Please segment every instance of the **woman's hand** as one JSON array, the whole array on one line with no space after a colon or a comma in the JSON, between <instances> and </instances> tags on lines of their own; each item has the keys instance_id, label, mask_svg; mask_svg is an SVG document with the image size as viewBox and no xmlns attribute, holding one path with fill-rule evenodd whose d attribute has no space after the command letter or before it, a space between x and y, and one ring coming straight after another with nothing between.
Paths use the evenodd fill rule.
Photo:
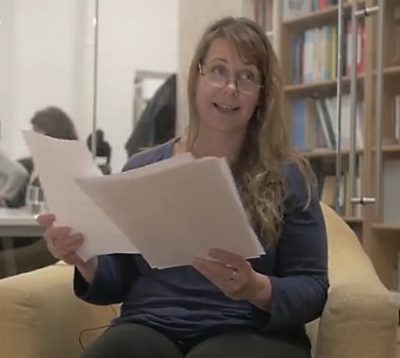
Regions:
<instances>
[{"instance_id":1,"label":"woman's hand","mask_svg":"<svg viewBox=\"0 0 400 358\"><path fill-rule=\"evenodd\" d=\"M60 259L71 265L79 265L85 262L75 253L83 243L83 238L81 234L77 233L71 235L71 228L67 227L58 227L53 225L56 218L53 214L42 214L37 219L40 225L44 226L46 229L44 236L47 244L47 247L50 252L55 258Z\"/></svg>"},{"instance_id":2,"label":"woman's hand","mask_svg":"<svg viewBox=\"0 0 400 358\"><path fill-rule=\"evenodd\" d=\"M247 260L236 254L220 249L211 249L208 254L213 260L202 258L196 258L193 264L194 268L207 278L227 296L234 300L246 300L262 310L268 311L270 307L271 295L271 284L268 276L263 275L255 271Z\"/></svg>"},{"instance_id":3,"label":"woman's hand","mask_svg":"<svg viewBox=\"0 0 400 358\"><path fill-rule=\"evenodd\" d=\"M83 243L83 236L79 233L71 234L71 228L67 227L57 227L53 225L56 218L53 214L42 214L37 219L40 225L46 227L45 235L44 236L47 244L47 248L54 257L62 260L68 264L76 266L86 281L90 284L93 282L98 262L96 256L85 262L76 254L76 252Z\"/></svg>"}]
</instances>

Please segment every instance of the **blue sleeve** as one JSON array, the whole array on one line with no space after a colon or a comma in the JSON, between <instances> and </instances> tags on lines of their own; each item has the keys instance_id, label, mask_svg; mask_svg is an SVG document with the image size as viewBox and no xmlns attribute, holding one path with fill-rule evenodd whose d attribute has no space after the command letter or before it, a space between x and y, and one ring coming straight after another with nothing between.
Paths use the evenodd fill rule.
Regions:
<instances>
[{"instance_id":1,"label":"blue sleeve","mask_svg":"<svg viewBox=\"0 0 400 358\"><path fill-rule=\"evenodd\" d=\"M78 297L87 302L100 305L104 305L116 303L120 303L126 297L127 293L136 277L140 274L135 263L134 255L130 254L115 254L111 255L104 255L98 256L98 267L93 282L90 286L75 267L74 286L75 293Z\"/></svg>"},{"instance_id":2,"label":"blue sleeve","mask_svg":"<svg viewBox=\"0 0 400 358\"><path fill-rule=\"evenodd\" d=\"M255 319L262 330L274 331L302 325L319 317L321 314L327 298L328 283L327 270L327 242L325 225L318 198L314 192L310 205L304 209L306 201L306 190L304 178L295 164L285 167L286 184L288 195L285 205L284 219L281 236L277 245L276 252L277 267L276 274L270 277L272 288L271 309L268 313L255 308Z\"/></svg>"},{"instance_id":3,"label":"blue sleeve","mask_svg":"<svg viewBox=\"0 0 400 358\"><path fill-rule=\"evenodd\" d=\"M88 284L77 269L75 267L74 282L74 290L76 295L84 301L95 304L103 305L115 303L119 303L124 300L133 282L140 274L137 266L135 262L135 254L114 254L112 255L104 255L98 256L98 267L95 274L94 280L92 284ZM160 154L158 150L150 150L136 154L132 157L124 167L122 171L134 169L159 160Z\"/></svg>"}]
</instances>

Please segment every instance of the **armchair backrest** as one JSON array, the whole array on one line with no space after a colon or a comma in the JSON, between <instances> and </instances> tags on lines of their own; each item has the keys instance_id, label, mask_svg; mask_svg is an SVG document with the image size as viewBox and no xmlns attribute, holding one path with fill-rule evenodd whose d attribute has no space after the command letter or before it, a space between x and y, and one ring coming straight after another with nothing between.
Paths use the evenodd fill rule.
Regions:
<instances>
[{"instance_id":1,"label":"armchair backrest","mask_svg":"<svg viewBox=\"0 0 400 358\"><path fill-rule=\"evenodd\" d=\"M326 205L321 204L327 229L329 258L328 267L330 286L327 303L318 324L318 331L314 339L314 358L345 358L349 357L378 358L395 358L398 309L390 294L380 281L369 258L364 251L356 235L339 215Z\"/></svg>"}]
</instances>

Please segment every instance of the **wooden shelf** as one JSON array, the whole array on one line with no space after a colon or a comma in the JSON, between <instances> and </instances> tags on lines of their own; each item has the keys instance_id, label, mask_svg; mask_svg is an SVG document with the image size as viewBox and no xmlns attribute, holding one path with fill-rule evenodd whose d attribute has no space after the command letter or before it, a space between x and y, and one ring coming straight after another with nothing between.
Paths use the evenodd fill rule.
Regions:
<instances>
[{"instance_id":1,"label":"wooden shelf","mask_svg":"<svg viewBox=\"0 0 400 358\"><path fill-rule=\"evenodd\" d=\"M283 21L283 26L287 28L313 28L325 25L330 22L333 23L337 23L338 11L338 5L335 5L323 10L319 11L312 12L306 15ZM352 4L344 4L343 9L345 13L349 14ZM358 0L358 3L361 4L365 3L365 0Z\"/></svg>"},{"instance_id":2,"label":"wooden shelf","mask_svg":"<svg viewBox=\"0 0 400 358\"><path fill-rule=\"evenodd\" d=\"M395 144L391 145L385 145L382 147L382 151L385 153L399 153L400 155L400 144Z\"/></svg>"},{"instance_id":3,"label":"wooden shelf","mask_svg":"<svg viewBox=\"0 0 400 358\"><path fill-rule=\"evenodd\" d=\"M395 231L399 231L400 233L400 225L389 224L381 223L376 223L378 224L373 224L372 227L374 230Z\"/></svg>"},{"instance_id":4,"label":"wooden shelf","mask_svg":"<svg viewBox=\"0 0 400 358\"><path fill-rule=\"evenodd\" d=\"M385 76L399 76L400 78L400 65L398 66L396 66L386 67L383 72Z\"/></svg>"},{"instance_id":5,"label":"wooden shelf","mask_svg":"<svg viewBox=\"0 0 400 358\"><path fill-rule=\"evenodd\" d=\"M335 150L325 149L316 149L318 150L308 151L300 151L303 156L309 158L333 158L337 155ZM396 144L394 145L386 145L382 147L382 151L386 158L387 157L396 157L400 155L400 144ZM346 151L342 151L342 155L345 156L349 155L349 151L347 149ZM356 153L357 155L361 155L363 154L363 150L357 150Z\"/></svg>"},{"instance_id":6,"label":"wooden shelf","mask_svg":"<svg viewBox=\"0 0 400 358\"><path fill-rule=\"evenodd\" d=\"M325 158L332 158L336 157L336 152L335 150L323 149L318 149L320 150L308 151L302 151L301 153L304 157L312 159ZM342 151L342 155L347 156L349 155L349 151L347 149L346 151ZM357 150L356 153L358 155L362 154L362 150Z\"/></svg>"},{"instance_id":7,"label":"wooden shelf","mask_svg":"<svg viewBox=\"0 0 400 358\"><path fill-rule=\"evenodd\" d=\"M343 217L343 220L350 224L363 224L363 218L355 217Z\"/></svg>"},{"instance_id":8,"label":"wooden shelf","mask_svg":"<svg viewBox=\"0 0 400 358\"><path fill-rule=\"evenodd\" d=\"M336 79L323 81L307 83L297 84L290 84L284 86L284 90L285 94L295 96L303 96L312 95L325 96L336 95L336 89L337 83ZM348 76L342 78L342 83L345 91L349 91L350 81L350 77L346 77ZM364 79L364 75L358 75L357 78L358 81L362 81Z\"/></svg>"},{"instance_id":9,"label":"wooden shelf","mask_svg":"<svg viewBox=\"0 0 400 358\"><path fill-rule=\"evenodd\" d=\"M283 26L289 27L293 27L310 28L318 27L322 24L326 25L327 22L335 22L337 19L338 10L338 6L336 5L323 10L322 11L312 12L306 15L283 21ZM343 7L346 9L350 9L348 4Z\"/></svg>"}]
</instances>

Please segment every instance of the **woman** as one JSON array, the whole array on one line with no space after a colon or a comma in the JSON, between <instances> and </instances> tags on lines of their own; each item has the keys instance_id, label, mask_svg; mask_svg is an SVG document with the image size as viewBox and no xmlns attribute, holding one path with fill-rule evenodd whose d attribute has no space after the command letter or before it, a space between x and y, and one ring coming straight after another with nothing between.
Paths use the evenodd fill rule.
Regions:
<instances>
[{"instance_id":1,"label":"woman","mask_svg":"<svg viewBox=\"0 0 400 358\"><path fill-rule=\"evenodd\" d=\"M80 298L96 304L123 303L120 316L108 330L82 353L84 358L99 357L169 357L231 357L288 357L295 358L310 357L310 349L303 325L321 315L327 295L327 258L325 226L313 184L313 177L307 164L291 152L281 111L281 76L277 59L262 29L251 21L243 18L225 18L213 24L207 29L199 43L190 67L188 88L190 121L187 135L134 156L124 168L129 170L188 151L196 157L212 156L225 157L230 164L242 200L252 224L266 250L266 254L259 258L248 260L219 248L210 249L209 255L214 259L198 258L192 265L153 271L140 255L107 255L94 258L85 263L75 253L84 240L80 234L71 234L71 228L53 226L54 215L42 215L40 222L47 226L46 237L49 248L54 256L76 266L74 281L75 292Z\"/></svg>"}]
</instances>

